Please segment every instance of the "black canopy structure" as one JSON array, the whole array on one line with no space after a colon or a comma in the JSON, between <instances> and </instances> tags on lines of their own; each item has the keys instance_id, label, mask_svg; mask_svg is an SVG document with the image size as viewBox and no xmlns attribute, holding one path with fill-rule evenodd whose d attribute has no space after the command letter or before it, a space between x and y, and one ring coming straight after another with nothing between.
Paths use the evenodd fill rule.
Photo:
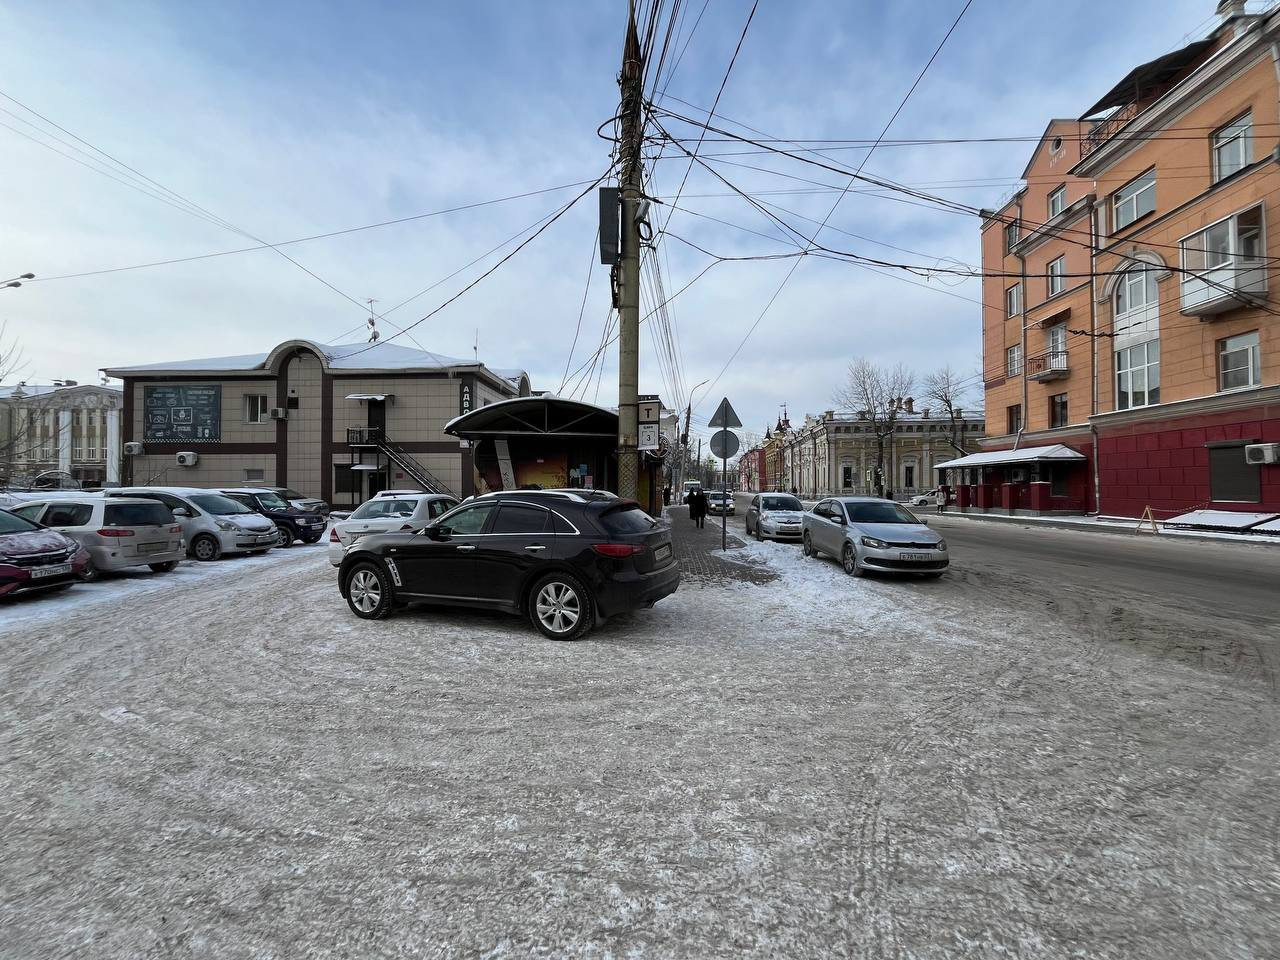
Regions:
<instances>
[{"instance_id":1,"label":"black canopy structure","mask_svg":"<svg viewBox=\"0 0 1280 960\"><path fill-rule=\"evenodd\" d=\"M616 438L618 419L616 412L595 405L548 394L508 399L479 407L449 422L444 429L446 433L466 439L477 439L483 437L540 434L545 436Z\"/></svg>"},{"instance_id":2,"label":"black canopy structure","mask_svg":"<svg viewBox=\"0 0 1280 960\"><path fill-rule=\"evenodd\" d=\"M1191 66L1201 60L1212 44L1212 38L1195 42L1140 66L1136 67L1081 116L1081 121L1093 118L1102 111L1150 100L1164 92Z\"/></svg>"}]
</instances>

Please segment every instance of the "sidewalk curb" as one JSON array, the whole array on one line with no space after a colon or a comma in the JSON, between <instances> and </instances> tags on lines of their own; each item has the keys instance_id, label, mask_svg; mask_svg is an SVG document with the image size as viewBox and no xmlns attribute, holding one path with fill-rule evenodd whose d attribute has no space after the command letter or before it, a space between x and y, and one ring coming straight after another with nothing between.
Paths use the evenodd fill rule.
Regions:
<instances>
[{"instance_id":1,"label":"sidewalk curb","mask_svg":"<svg viewBox=\"0 0 1280 960\"><path fill-rule=\"evenodd\" d=\"M1142 536L1153 539L1167 538L1171 540L1255 547L1266 549L1280 548L1280 537L1273 542L1251 539L1232 539L1229 534L1215 534L1199 531L1163 530L1158 534L1137 527L1138 521L1134 521L1135 526L1083 521L1077 522L1058 520L1051 522L1040 521L1033 517L1013 516L994 514L971 514L947 511L945 516L980 522L993 522L999 524L1020 524L1028 528L1069 530L1135 537Z\"/></svg>"}]
</instances>

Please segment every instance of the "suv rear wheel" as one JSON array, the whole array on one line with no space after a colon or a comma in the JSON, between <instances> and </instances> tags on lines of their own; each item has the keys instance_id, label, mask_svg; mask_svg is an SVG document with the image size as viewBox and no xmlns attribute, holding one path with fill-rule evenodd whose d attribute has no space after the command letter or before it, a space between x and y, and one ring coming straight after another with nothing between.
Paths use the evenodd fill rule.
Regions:
<instances>
[{"instance_id":1,"label":"suv rear wheel","mask_svg":"<svg viewBox=\"0 0 1280 960\"><path fill-rule=\"evenodd\" d=\"M529 612L531 621L543 635L551 639L568 641L580 639L592 627L594 616L592 600L584 585L573 575L557 572L544 576L535 583L529 594Z\"/></svg>"},{"instance_id":2,"label":"suv rear wheel","mask_svg":"<svg viewBox=\"0 0 1280 960\"><path fill-rule=\"evenodd\" d=\"M278 546L285 548L292 546L294 539L293 532L287 524L281 523L277 525L280 540Z\"/></svg>"},{"instance_id":3,"label":"suv rear wheel","mask_svg":"<svg viewBox=\"0 0 1280 960\"><path fill-rule=\"evenodd\" d=\"M361 619L381 619L389 614L394 605L390 577L378 566L371 563L361 563L352 567L346 575L346 586L345 593L349 607Z\"/></svg>"}]
</instances>

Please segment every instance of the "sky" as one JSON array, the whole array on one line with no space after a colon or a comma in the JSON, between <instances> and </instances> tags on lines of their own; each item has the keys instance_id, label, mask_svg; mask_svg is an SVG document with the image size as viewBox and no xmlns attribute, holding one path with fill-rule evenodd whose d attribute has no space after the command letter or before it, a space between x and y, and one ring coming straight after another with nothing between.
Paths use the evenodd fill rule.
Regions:
<instances>
[{"instance_id":1,"label":"sky","mask_svg":"<svg viewBox=\"0 0 1280 960\"><path fill-rule=\"evenodd\" d=\"M458 2L0 2L6 40L0 82L0 281L30 270L38 279L0 292L5 341L25 358L8 380L96 382L101 367L262 352L291 337L327 343L363 341L370 297L383 339L530 373L534 387L617 405L617 344L592 368L609 307L609 273L596 254L597 204L592 192L486 277L425 321L609 168L612 125L627 7L624 0L474 0ZM675 371L660 360L661 326L641 326L641 392L692 403L695 436L723 395L757 435L787 407L792 423L830 408L852 359L905 364L922 376L947 364L968 377L980 370L980 281L932 280L817 258L717 262L709 257L748 257L795 252L760 211L670 144L648 168L660 238L655 253L668 303ZM1038 137L1050 117L1076 117L1129 70L1209 31L1216 0L975 0L893 123L888 138ZM788 139L875 139L962 8L964 0L760 0L716 109L717 125ZM731 185L791 212L780 214L809 233L830 213L820 242L869 256L914 263L979 263L979 220L868 192L838 174L782 157L720 154L752 148L717 140L698 150ZM1014 191L1033 144L995 143L841 149L830 158L974 206L996 207ZM705 0L685 0L658 105L705 121L752 8L751 0ZM408 221L301 243L138 269L114 269L271 244L408 217ZM697 137L697 128L660 118L672 136ZM438 212L539 191L536 195L445 213Z\"/></svg>"}]
</instances>

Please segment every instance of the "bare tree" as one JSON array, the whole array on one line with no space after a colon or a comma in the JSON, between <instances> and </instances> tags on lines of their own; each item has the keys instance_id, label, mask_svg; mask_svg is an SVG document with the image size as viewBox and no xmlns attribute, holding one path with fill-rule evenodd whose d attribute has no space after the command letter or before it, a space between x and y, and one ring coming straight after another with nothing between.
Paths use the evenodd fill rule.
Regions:
<instances>
[{"instance_id":1,"label":"bare tree","mask_svg":"<svg viewBox=\"0 0 1280 960\"><path fill-rule=\"evenodd\" d=\"M34 442L27 418L19 416L19 412L13 404L4 402L8 398L0 398L0 403L4 403L3 412L3 422L0 427L0 482L7 483L11 481L17 460L26 455ZM16 341L7 337L5 324L0 324L0 384L16 375L26 365L26 359Z\"/></svg>"},{"instance_id":2,"label":"bare tree","mask_svg":"<svg viewBox=\"0 0 1280 960\"><path fill-rule=\"evenodd\" d=\"M922 382L924 398L939 405L945 413L950 423L948 442L961 456L968 452L963 444L964 436L963 410L970 395L970 391L974 381L972 377L964 377L947 365L927 375Z\"/></svg>"},{"instance_id":3,"label":"bare tree","mask_svg":"<svg viewBox=\"0 0 1280 960\"><path fill-rule=\"evenodd\" d=\"M910 396L915 382L915 374L901 362L890 368L877 365L864 358L858 358L849 365L846 384L835 392L833 399L837 406L868 422L876 439L875 489L878 496L884 495L884 468L886 439L892 436L899 413L903 411L904 400Z\"/></svg>"}]
</instances>

